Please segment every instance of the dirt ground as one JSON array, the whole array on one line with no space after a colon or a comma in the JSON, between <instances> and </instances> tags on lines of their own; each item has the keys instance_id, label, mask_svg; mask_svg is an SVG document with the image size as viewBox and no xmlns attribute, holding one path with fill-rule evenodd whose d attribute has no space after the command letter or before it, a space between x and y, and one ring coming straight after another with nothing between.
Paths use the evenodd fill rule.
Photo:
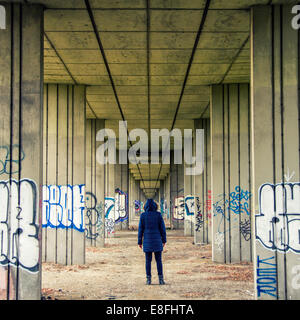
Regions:
<instances>
[{"instance_id":1,"label":"dirt ground","mask_svg":"<svg viewBox=\"0 0 300 320\"><path fill-rule=\"evenodd\" d=\"M61 266L50 263L43 263L42 270L42 299L73 300L172 300L250 300L254 300L253 269L252 264L248 263L226 265L213 263L211 259L211 245L193 245L193 237L184 237L181 231L167 230L167 244L164 250L163 257L164 274L166 286L159 286L154 257L152 263L152 286L145 285L146 275L145 277L144 255L142 251L137 245L137 232L131 231L118 231L114 238L107 239L106 248L86 248L86 265Z\"/></svg>"}]
</instances>

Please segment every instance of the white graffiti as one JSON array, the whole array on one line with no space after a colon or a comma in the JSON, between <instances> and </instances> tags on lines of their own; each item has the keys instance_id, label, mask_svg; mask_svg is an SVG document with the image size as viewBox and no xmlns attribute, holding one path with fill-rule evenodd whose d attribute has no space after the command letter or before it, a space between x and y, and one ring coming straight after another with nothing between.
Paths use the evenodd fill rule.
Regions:
<instances>
[{"instance_id":1,"label":"white graffiti","mask_svg":"<svg viewBox=\"0 0 300 320\"><path fill-rule=\"evenodd\" d=\"M283 183L275 185L271 184L266 184L262 185L259 191L259 212L255 217L256 238L267 248L273 250L286 251L291 250L296 253L300 253L300 182L296 183Z\"/></svg>"},{"instance_id":2,"label":"white graffiti","mask_svg":"<svg viewBox=\"0 0 300 320\"><path fill-rule=\"evenodd\" d=\"M125 194L117 193L115 195L115 223L123 222L124 221L128 219L126 207L127 207L126 202L126 196Z\"/></svg>"},{"instance_id":3,"label":"white graffiti","mask_svg":"<svg viewBox=\"0 0 300 320\"><path fill-rule=\"evenodd\" d=\"M64 186L56 185L44 185L43 188L43 207L42 224L43 228L58 228L67 229L72 228L77 230L84 233L85 228L84 224L85 196L85 189L84 185L62 185Z\"/></svg>"},{"instance_id":4,"label":"white graffiti","mask_svg":"<svg viewBox=\"0 0 300 320\"><path fill-rule=\"evenodd\" d=\"M183 220L184 218L185 209L184 196L180 196L175 198L174 205L173 218L177 220Z\"/></svg>"},{"instance_id":5,"label":"white graffiti","mask_svg":"<svg viewBox=\"0 0 300 320\"><path fill-rule=\"evenodd\" d=\"M114 233L115 215L115 198L113 197L105 197L105 231L109 234Z\"/></svg>"},{"instance_id":6,"label":"white graffiti","mask_svg":"<svg viewBox=\"0 0 300 320\"><path fill-rule=\"evenodd\" d=\"M214 245L216 245L216 248L218 252L222 252L224 248L224 234L222 233L217 232L215 235L214 239L215 241L214 240Z\"/></svg>"},{"instance_id":7,"label":"white graffiti","mask_svg":"<svg viewBox=\"0 0 300 320\"><path fill-rule=\"evenodd\" d=\"M36 185L34 182L28 179L17 181L13 180L9 181L0 181L0 263L1 266L13 265L18 266L30 272L38 272L39 268L39 243L38 234L39 230L38 213L38 197Z\"/></svg>"}]
</instances>

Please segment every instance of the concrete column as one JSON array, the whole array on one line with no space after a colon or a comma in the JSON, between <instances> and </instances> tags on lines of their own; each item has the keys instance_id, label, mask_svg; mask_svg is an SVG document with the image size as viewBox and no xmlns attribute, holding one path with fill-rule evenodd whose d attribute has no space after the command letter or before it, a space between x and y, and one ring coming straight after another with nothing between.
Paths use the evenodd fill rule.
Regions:
<instances>
[{"instance_id":1,"label":"concrete column","mask_svg":"<svg viewBox=\"0 0 300 320\"><path fill-rule=\"evenodd\" d=\"M164 185L164 180L160 180L159 197L159 207L158 209L161 213L164 219L168 218L167 217L165 213L164 206L165 197L164 188L165 190Z\"/></svg>"},{"instance_id":2,"label":"concrete column","mask_svg":"<svg viewBox=\"0 0 300 320\"><path fill-rule=\"evenodd\" d=\"M252 260L251 231L251 224L250 215L251 209L250 200L251 196L250 165L251 156L250 151L250 122L249 113L250 99L249 84L231 84L229 85L220 85L212 86L211 101L211 135L212 155L211 159L212 171L213 226L213 241L212 246L213 250L212 255L213 261L227 263Z\"/></svg>"},{"instance_id":3,"label":"concrete column","mask_svg":"<svg viewBox=\"0 0 300 320\"><path fill-rule=\"evenodd\" d=\"M186 172L186 168L189 168L193 166L189 165L186 165L188 164L184 163L184 209L185 207L184 216L184 235L187 236L194 236L195 220L195 194L194 181L195 177L192 175L187 175Z\"/></svg>"},{"instance_id":4,"label":"concrete column","mask_svg":"<svg viewBox=\"0 0 300 320\"><path fill-rule=\"evenodd\" d=\"M170 172L170 214L171 218L170 218L172 229L184 229L184 211L185 213L184 204L184 164L174 164L174 154L172 151L171 155Z\"/></svg>"},{"instance_id":5,"label":"concrete column","mask_svg":"<svg viewBox=\"0 0 300 320\"><path fill-rule=\"evenodd\" d=\"M167 221L168 219L170 222L171 215L171 206L170 189L170 174L168 174L165 179L164 186L165 184L165 213L167 217Z\"/></svg>"},{"instance_id":6,"label":"concrete column","mask_svg":"<svg viewBox=\"0 0 300 320\"><path fill-rule=\"evenodd\" d=\"M210 119L201 119L195 121L195 129L204 129L204 170L202 174L195 176L195 204L196 208L194 240L195 244L206 244L211 243L211 227L212 223L211 216L212 209L211 196L211 168L210 157L211 153L210 148Z\"/></svg>"},{"instance_id":7,"label":"concrete column","mask_svg":"<svg viewBox=\"0 0 300 320\"><path fill-rule=\"evenodd\" d=\"M105 124L105 120L88 119L86 122L86 188L85 186L86 194L86 208L85 223L86 245L96 247L104 247L104 227L105 223L104 202L104 191L105 179L104 172L105 166L97 162L96 156L96 152L100 142L96 142L96 135L99 130L104 128Z\"/></svg>"},{"instance_id":8,"label":"concrete column","mask_svg":"<svg viewBox=\"0 0 300 320\"><path fill-rule=\"evenodd\" d=\"M115 229L115 171L116 165L114 164L109 164L109 163L105 165L105 237L114 237Z\"/></svg>"},{"instance_id":9,"label":"concrete column","mask_svg":"<svg viewBox=\"0 0 300 320\"><path fill-rule=\"evenodd\" d=\"M43 261L59 263L60 264L81 264L85 263L85 153L85 87L68 85L46 84L44 88L44 155L43 208Z\"/></svg>"},{"instance_id":10,"label":"concrete column","mask_svg":"<svg viewBox=\"0 0 300 320\"><path fill-rule=\"evenodd\" d=\"M252 169L253 179L252 187L253 225L253 236L255 240L254 252L255 282L256 298L261 299L300 299L300 219L299 138L299 91L300 67L299 63L300 55L299 46L300 42L299 31L293 29L291 23L294 16L290 5L270 6L254 7L251 11L251 38L252 104L251 108L253 165Z\"/></svg>"},{"instance_id":11,"label":"concrete column","mask_svg":"<svg viewBox=\"0 0 300 320\"><path fill-rule=\"evenodd\" d=\"M42 194L42 101L43 61L43 10L41 6L36 5L2 4L5 10L6 20L5 29L0 29L0 111L1 115L0 138L1 157L0 162L0 246L1 250L0 263L0 299L14 300L24 299L28 300L41 298L41 226L40 222Z\"/></svg>"}]
</instances>

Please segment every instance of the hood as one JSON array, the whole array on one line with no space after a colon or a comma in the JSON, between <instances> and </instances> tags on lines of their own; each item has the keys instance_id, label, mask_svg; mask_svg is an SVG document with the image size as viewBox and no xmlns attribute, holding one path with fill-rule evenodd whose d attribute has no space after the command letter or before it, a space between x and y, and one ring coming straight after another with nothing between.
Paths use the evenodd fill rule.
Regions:
<instances>
[{"instance_id":1,"label":"hood","mask_svg":"<svg viewBox=\"0 0 300 320\"><path fill-rule=\"evenodd\" d=\"M157 205L153 199L149 199L146 201L146 205L145 203L144 208L145 212L156 212L157 210Z\"/></svg>"}]
</instances>

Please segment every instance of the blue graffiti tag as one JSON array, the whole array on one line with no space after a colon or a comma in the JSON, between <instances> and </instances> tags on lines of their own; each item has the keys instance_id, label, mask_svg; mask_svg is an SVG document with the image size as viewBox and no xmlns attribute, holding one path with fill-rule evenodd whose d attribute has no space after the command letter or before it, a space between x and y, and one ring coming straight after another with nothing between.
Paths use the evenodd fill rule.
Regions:
<instances>
[{"instance_id":1,"label":"blue graffiti tag","mask_svg":"<svg viewBox=\"0 0 300 320\"><path fill-rule=\"evenodd\" d=\"M5 174L14 174L19 172L20 170L20 165L21 161L23 161L25 157L25 154L19 145L12 145L12 147L8 146L0 146L0 175ZM19 160L13 160L13 155L17 155L18 159Z\"/></svg>"}]
</instances>

